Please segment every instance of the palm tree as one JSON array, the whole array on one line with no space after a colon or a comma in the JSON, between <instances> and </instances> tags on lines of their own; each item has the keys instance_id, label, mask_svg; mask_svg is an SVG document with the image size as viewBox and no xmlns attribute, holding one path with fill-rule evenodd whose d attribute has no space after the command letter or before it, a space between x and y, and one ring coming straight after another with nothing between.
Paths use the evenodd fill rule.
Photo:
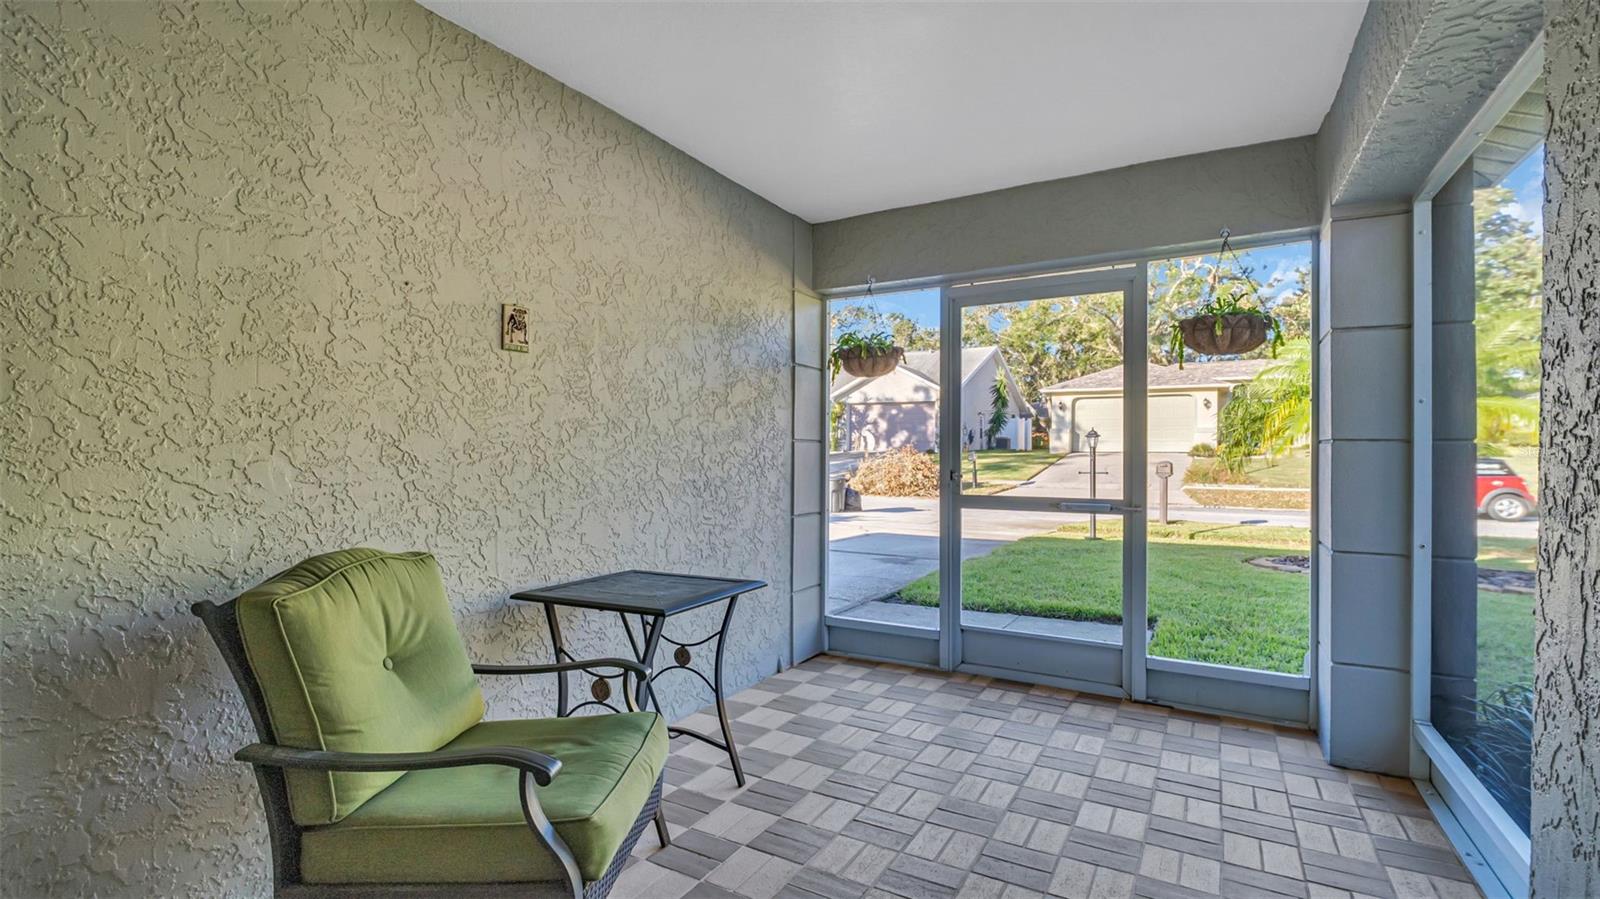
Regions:
<instances>
[{"instance_id":1,"label":"palm tree","mask_svg":"<svg viewBox=\"0 0 1600 899\"><path fill-rule=\"evenodd\" d=\"M1302 339L1286 343L1274 362L1261 370L1252 380L1236 388L1222 410L1219 437L1219 457L1230 469L1238 470L1250 456L1278 457L1285 454L1310 436L1312 416L1310 340Z\"/></svg>"},{"instance_id":2,"label":"palm tree","mask_svg":"<svg viewBox=\"0 0 1600 899\"><path fill-rule=\"evenodd\" d=\"M1538 439L1539 403L1537 393L1527 396L1478 396L1476 400L1477 424L1477 442L1483 454L1504 454L1513 446L1537 446Z\"/></svg>"}]
</instances>

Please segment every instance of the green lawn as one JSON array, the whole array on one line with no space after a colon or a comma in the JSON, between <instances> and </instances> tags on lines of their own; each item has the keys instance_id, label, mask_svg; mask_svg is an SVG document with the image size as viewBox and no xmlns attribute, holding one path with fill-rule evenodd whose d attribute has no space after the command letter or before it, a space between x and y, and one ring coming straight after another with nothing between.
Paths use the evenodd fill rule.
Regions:
<instances>
[{"instance_id":1,"label":"green lawn","mask_svg":"<svg viewBox=\"0 0 1600 899\"><path fill-rule=\"evenodd\" d=\"M1479 546L1477 560L1479 567L1529 571L1534 570L1536 559L1536 540L1525 538L1480 536L1478 540Z\"/></svg>"},{"instance_id":2,"label":"green lawn","mask_svg":"<svg viewBox=\"0 0 1600 899\"><path fill-rule=\"evenodd\" d=\"M1250 482L1259 486L1309 488L1311 484L1310 477L1310 458L1308 452L1295 452L1270 462L1263 460L1252 460L1246 467L1246 475Z\"/></svg>"},{"instance_id":3,"label":"green lawn","mask_svg":"<svg viewBox=\"0 0 1600 899\"><path fill-rule=\"evenodd\" d=\"M1512 684L1531 685L1533 681L1534 596L1479 590L1477 632L1478 696L1485 696ZM1534 570L1536 565L1536 541L1532 539L1480 536L1477 562L1480 567L1528 571Z\"/></svg>"},{"instance_id":4,"label":"green lawn","mask_svg":"<svg viewBox=\"0 0 1600 899\"><path fill-rule=\"evenodd\" d=\"M1300 674L1309 639L1309 583L1306 575L1272 571L1247 564L1247 560L1264 556L1305 555L1309 550L1309 532L1298 528L1178 522L1170 525L1149 524L1147 575L1150 617L1155 629L1150 655ZM1099 524L1100 540L1087 540L1087 524L1070 524L1043 535L1020 539L962 565L963 608L971 610L1112 623L1121 622L1121 522L1112 518ZM1478 591L1478 694L1485 695L1506 685L1532 683L1533 598L1527 595ZM1479 563L1487 567L1531 570L1534 541L1528 539L1481 537ZM926 606L938 606L938 574L930 574L904 587L899 594L903 601Z\"/></svg>"},{"instance_id":5,"label":"green lawn","mask_svg":"<svg viewBox=\"0 0 1600 899\"><path fill-rule=\"evenodd\" d=\"M1031 478L1050 465L1062 458L1062 454L1054 454L1046 450L1030 450L1022 451L998 449L976 451L979 487L972 487L972 463L970 454L963 452L961 466L962 492L969 495L990 495L1006 491Z\"/></svg>"},{"instance_id":6,"label":"green lawn","mask_svg":"<svg viewBox=\"0 0 1600 899\"><path fill-rule=\"evenodd\" d=\"M1235 526L1185 522L1149 528L1148 592L1150 616L1156 628L1150 651L1151 655L1301 674L1309 637L1309 583L1306 575L1272 571L1245 564L1248 559L1271 555L1306 554L1309 544L1308 531L1296 528ZM975 610L1115 623L1121 620L1121 523L1113 520L1100 525L1101 540L1087 540L1087 524L1068 525L1044 535L1020 539L963 565L963 608ZM932 607L938 604L937 575L925 576L899 591L902 600Z\"/></svg>"},{"instance_id":7,"label":"green lawn","mask_svg":"<svg viewBox=\"0 0 1600 899\"><path fill-rule=\"evenodd\" d=\"M1486 696L1510 684L1532 685L1533 681L1534 637L1534 596L1479 590L1478 595L1477 647L1478 696Z\"/></svg>"},{"instance_id":8,"label":"green lawn","mask_svg":"<svg viewBox=\"0 0 1600 899\"><path fill-rule=\"evenodd\" d=\"M1026 481L1062 457L1047 450L1015 450L992 449L977 451L977 464L980 485L992 481L1002 481L1017 482ZM963 454L962 476L970 481L971 473L971 463L969 457Z\"/></svg>"}]
</instances>

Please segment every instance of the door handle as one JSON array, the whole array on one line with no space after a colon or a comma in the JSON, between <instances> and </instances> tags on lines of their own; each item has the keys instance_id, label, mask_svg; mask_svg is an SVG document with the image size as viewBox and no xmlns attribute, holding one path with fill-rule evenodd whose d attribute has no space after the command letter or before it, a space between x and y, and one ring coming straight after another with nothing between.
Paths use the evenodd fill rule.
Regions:
<instances>
[{"instance_id":1,"label":"door handle","mask_svg":"<svg viewBox=\"0 0 1600 899\"><path fill-rule=\"evenodd\" d=\"M1067 501L1058 503L1058 507L1065 512L1090 513L1100 513L1109 514L1115 511L1114 503L1108 502L1085 501Z\"/></svg>"}]
</instances>

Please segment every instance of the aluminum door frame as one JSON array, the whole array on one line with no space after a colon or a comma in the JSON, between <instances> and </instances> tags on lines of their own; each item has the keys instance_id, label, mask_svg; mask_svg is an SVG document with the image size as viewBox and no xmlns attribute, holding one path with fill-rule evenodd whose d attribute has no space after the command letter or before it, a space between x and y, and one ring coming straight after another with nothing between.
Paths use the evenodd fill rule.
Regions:
<instances>
[{"instance_id":1,"label":"aluminum door frame","mask_svg":"<svg viewBox=\"0 0 1600 899\"><path fill-rule=\"evenodd\" d=\"M1142 349L1148 341L1147 263L1139 263L1057 275L983 281L948 286L941 289L941 396L954 400L940 402L940 596L939 659L944 669L1047 682L1074 689L1120 695L1140 701L1146 698L1148 600L1146 587L1147 405L1147 353L1128 351L1130 345ZM1123 294L1123 494L1122 498L970 496L961 495L961 314L969 306L1011 303L1099 293ZM1121 683L1113 684L974 665L965 662L961 621L961 511L965 509L1011 509L1022 511L1091 512L1123 518ZM1090 648L1070 639L1053 639L1067 656L1089 653ZM1094 649L1102 653L1106 644L1094 644Z\"/></svg>"}]
</instances>

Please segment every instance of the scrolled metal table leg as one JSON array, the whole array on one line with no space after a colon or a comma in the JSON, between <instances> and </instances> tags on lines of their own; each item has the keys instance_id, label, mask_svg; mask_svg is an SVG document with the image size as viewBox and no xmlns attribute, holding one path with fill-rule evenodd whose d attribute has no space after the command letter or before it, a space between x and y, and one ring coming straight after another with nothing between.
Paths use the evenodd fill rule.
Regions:
<instances>
[{"instance_id":1,"label":"scrolled metal table leg","mask_svg":"<svg viewBox=\"0 0 1600 899\"><path fill-rule=\"evenodd\" d=\"M642 679L638 692L638 701L641 708L650 708L646 704L647 699L657 712L664 715L664 711L653 690L654 670L653 664L664 629L666 619L663 615L651 619L641 616L641 623L645 630L645 647L640 662L653 674Z\"/></svg>"},{"instance_id":2,"label":"scrolled metal table leg","mask_svg":"<svg viewBox=\"0 0 1600 899\"><path fill-rule=\"evenodd\" d=\"M555 609L551 603L543 603L553 649L554 662L558 664L562 662L565 651ZM558 708L558 717L567 717L569 709L568 686L567 671L557 672Z\"/></svg>"},{"instance_id":3,"label":"scrolled metal table leg","mask_svg":"<svg viewBox=\"0 0 1600 899\"><path fill-rule=\"evenodd\" d=\"M746 780L735 744L725 704L723 682L724 652L729 625L739 596L734 596L729 598L721 627L718 634L714 673L714 690L719 721L726 748L731 761L737 785L741 787L745 786Z\"/></svg>"},{"instance_id":4,"label":"scrolled metal table leg","mask_svg":"<svg viewBox=\"0 0 1600 899\"><path fill-rule=\"evenodd\" d=\"M667 618L641 616L641 624L644 628L646 645L638 660L651 669L646 690L641 690L640 706L645 705L645 695L658 711L662 708L653 690L653 680L670 671L682 669L697 677L712 691L722 738L720 742L714 738L688 728L668 726L670 736L689 736L715 746L728 754L739 787L746 786L746 779L735 744L725 699L723 682L726 638L738 597L729 597L719 630L697 641L684 643L667 637L676 647L669 663L657 669L653 664ZM713 640L717 643L712 676L708 677L692 665L692 649ZM638 653L638 645L628 627L630 643Z\"/></svg>"}]
</instances>

